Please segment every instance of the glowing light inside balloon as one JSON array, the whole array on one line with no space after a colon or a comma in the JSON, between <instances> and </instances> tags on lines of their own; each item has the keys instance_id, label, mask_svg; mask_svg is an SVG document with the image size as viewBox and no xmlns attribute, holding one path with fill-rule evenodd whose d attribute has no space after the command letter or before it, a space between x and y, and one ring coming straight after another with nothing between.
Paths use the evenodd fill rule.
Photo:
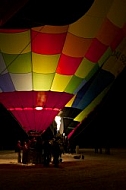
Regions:
<instances>
[{"instance_id":1,"label":"glowing light inside balloon","mask_svg":"<svg viewBox=\"0 0 126 190\"><path fill-rule=\"evenodd\" d=\"M42 107L38 107L40 106L34 108L37 110L42 110L44 108Z\"/></svg>"},{"instance_id":2,"label":"glowing light inside balloon","mask_svg":"<svg viewBox=\"0 0 126 190\"><path fill-rule=\"evenodd\" d=\"M37 101L36 110L42 110L42 105L43 107L46 101L46 96L45 92L41 92L41 91L37 93Z\"/></svg>"},{"instance_id":3,"label":"glowing light inside balloon","mask_svg":"<svg viewBox=\"0 0 126 190\"><path fill-rule=\"evenodd\" d=\"M55 121L57 125L57 131L61 130L60 129L61 121L61 117L60 116L56 116L55 119Z\"/></svg>"}]
</instances>

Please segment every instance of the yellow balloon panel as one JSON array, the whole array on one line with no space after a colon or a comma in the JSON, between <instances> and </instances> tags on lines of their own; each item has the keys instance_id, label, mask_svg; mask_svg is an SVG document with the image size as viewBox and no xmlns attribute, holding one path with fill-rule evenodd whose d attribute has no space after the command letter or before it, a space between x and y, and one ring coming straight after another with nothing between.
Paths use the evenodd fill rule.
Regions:
<instances>
[{"instance_id":1,"label":"yellow balloon panel","mask_svg":"<svg viewBox=\"0 0 126 190\"><path fill-rule=\"evenodd\" d=\"M93 63L85 58L84 58L78 68L75 74L77 76L81 78L86 78L86 77L91 70L92 70L95 65L95 63Z\"/></svg>"},{"instance_id":2,"label":"yellow balloon panel","mask_svg":"<svg viewBox=\"0 0 126 190\"><path fill-rule=\"evenodd\" d=\"M70 81L72 77L72 76L63 75L55 74L55 75L51 88L52 91L56 91L63 92L66 87Z\"/></svg>"},{"instance_id":3,"label":"yellow balloon panel","mask_svg":"<svg viewBox=\"0 0 126 190\"><path fill-rule=\"evenodd\" d=\"M38 91L47 91L51 89L52 82L54 77L54 74L43 74L33 73L33 90Z\"/></svg>"},{"instance_id":4,"label":"yellow balloon panel","mask_svg":"<svg viewBox=\"0 0 126 190\"><path fill-rule=\"evenodd\" d=\"M40 54L32 53L32 60L33 68L33 72L46 74L47 73L54 73L56 70L58 62L60 56L59 54L55 55L44 55Z\"/></svg>"},{"instance_id":5,"label":"yellow balloon panel","mask_svg":"<svg viewBox=\"0 0 126 190\"><path fill-rule=\"evenodd\" d=\"M69 32L77 36L79 36L85 38L94 38L96 35L99 29L99 28L103 21L106 16L108 9L109 9L112 2L112 0L108 1L95 0L92 6L91 7L84 16L83 16L78 20L69 26Z\"/></svg>"},{"instance_id":6,"label":"yellow balloon panel","mask_svg":"<svg viewBox=\"0 0 126 190\"><path fill-rule=\"evenodd\" d=\"M14 33L0 33L0 48L3 53L14 54L22 54L27 53L31 51L31 41L30 30L27 30L29 31Z\"/></svg>"},{"instance_id":7,"label":"yellow balloon panel","mask_svg":"<svg viewBox=\"0 0 126 190\"><path fill-rule=\"evenodd\" d=\"M3 54L4 62L5 60L6 66L7 68L10 73L27 73L31 72L32 67L31 62L31 52L29 53L16 55L12 54Z\"/></svg>"},{"instance_id":8,"label":"yellow balloon panel","mask_svg":"<svg viewBox=\"0 0 126 190\"><path fill-rule=\"evenodd\" d=\"M124 0L118 1L120 0L114 0L112 4L111 8L107 15L108 19L114 24L119 27L122 28L124 24L126 21L126 10L125 12L126 6L126 1Z\"/></svg>"},{"instance_id":9,"label":"yellow balloon panel","mask_svg":"<svg viewBox=\"0 0 126 190\"><path fill-rule=\"evenodd\" d=\"M94 38L99 28L99 26L102 22L104 20L100 17L96 19L95 17L95 20L93 16L91 16L85 15L76 22L72 24L69 27L69 31L68 29L69 33L70 33L76 36L77 36L90 39L90 38Z\"/></svg>"},{"instance_id":10,"label":"yellow balloon panel","mask_svg":"<svg viewBox=\"0 0 126 190\"><path fill-rule=\"evenodd\" d=\"M94 17L94 19L99 18L104 18L105 17L113 2L113 0L106 0L100 1L102 0L94 0L94 2L90 9L88 11L85 15L87 15L91 17Z\"/></svg>"}]
</instances>

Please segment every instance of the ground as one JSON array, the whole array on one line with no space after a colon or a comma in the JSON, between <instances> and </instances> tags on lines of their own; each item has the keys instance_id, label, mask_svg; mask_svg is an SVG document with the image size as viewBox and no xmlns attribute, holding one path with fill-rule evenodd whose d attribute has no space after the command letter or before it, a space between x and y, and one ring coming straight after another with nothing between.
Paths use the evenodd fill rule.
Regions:
<instances>
[{"instance_id":1,"label":"ground","mask_svg":"<svg viewBox=\"0 0 126 190\"><path fill-rule=\"evenodd\" d=\"M83 150L84 159L80 158L79 159L75 159L73 154L67 154L63 155L63 162L59 164L59 168L55 168L52 164L47 168L43 167L43 165L33 165L29 164L27 165L17 164L17 157L16 153L7 151L0 151L0 190L28 190L37 190L41 189L48 190L74 190L79 189L79 190L83 189L88 190L126 190L126 149L118 149L111 150L110 156L104 153L106 152L95 154L93 149ZM81 152L78 154L81 155Z\"/></svg>"}]
</instances>

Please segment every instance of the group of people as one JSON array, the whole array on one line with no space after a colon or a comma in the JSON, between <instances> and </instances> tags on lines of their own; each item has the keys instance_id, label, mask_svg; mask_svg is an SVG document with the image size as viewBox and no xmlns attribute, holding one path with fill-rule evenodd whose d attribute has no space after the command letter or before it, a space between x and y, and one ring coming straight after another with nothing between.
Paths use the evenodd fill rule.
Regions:
<instances>
[{"instance_id":1,"label":"group of people","mask_svg":"<svg viewBox=\"0 0 126 190\"><path fill-rule=\"evenodd\" d=\"M55 167L57 167L59 166L59 162L62 161L62 154L64 153L64 149L62 140L54 138L50 140L42 140L42 138L40 137L37 138L33 137L34 138L27 140L29 141L25 141L24 140L23 145L20 140L17 142L16 151L18 154L18 163L28 164L29 163L38 164L42 164L45 166L49 166L50 163L53 163Z\"/></svg>"}]
</instances>

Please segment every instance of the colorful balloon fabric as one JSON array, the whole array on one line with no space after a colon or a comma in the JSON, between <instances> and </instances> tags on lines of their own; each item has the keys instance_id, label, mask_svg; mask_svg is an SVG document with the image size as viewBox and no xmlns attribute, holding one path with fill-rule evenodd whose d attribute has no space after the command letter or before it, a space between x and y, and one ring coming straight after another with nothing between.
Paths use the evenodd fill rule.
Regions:
<instances>
[{"instance_id":1,"label":"colorful balloon fabric","mask_svg":"<svg viewBox=\"0 0 126 190\"><path fill-rule=\"evenodd\" d=\"M22 29L0 29L0 101L15 117L27 133L31 130L42 132L46 130L52 123L56 115L60 114L65 119L69 120L69 124L65 127L70 129L68 135L70 138L75 130L94 109L99 105L110 89L118 75L122 72L126 64L126 13L125 9L126 5L126 0L95 0L90 9L79 19L75 22L67 25L57 26L48 25ZM74 121L75 125L70 127Z\"/></svg>"}]
</instances>

